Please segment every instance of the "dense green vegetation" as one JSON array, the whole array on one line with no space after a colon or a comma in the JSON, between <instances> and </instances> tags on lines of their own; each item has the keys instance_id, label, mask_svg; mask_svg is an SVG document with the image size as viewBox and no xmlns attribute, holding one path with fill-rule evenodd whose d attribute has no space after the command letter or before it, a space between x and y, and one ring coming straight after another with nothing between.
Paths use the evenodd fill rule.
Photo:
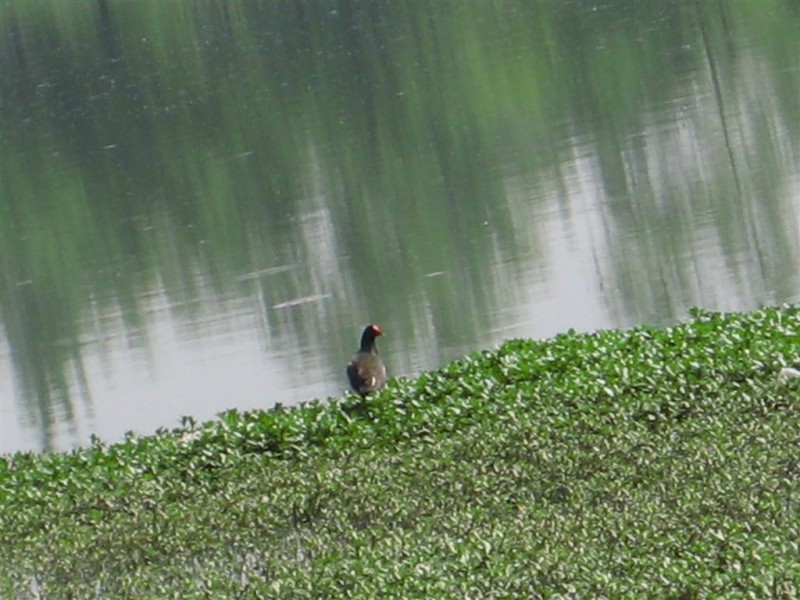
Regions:
<instances>
[{"instance_id":1,"label":"dense green vegetation","mask_svg":"<svg viewBox=\"0 0 800 600\"><path fill-rule=\"evenodd\" d=\"M778 383L777 371L800 360L800 305L739 314L694 313L692 321L667 329L639 328L582 335L570 332L546 341L512 340L495 351L477 353L415 380L394 380L385 392L362 403L351 397L291 409L221 415L218 421L195 425L189 418L181 429L61 454L17 454L0 460L0 597L195 597L298 598L637 597L707 598L725 597L796 598L800 588L800 379Z\"/></svg>"}]
</instances>

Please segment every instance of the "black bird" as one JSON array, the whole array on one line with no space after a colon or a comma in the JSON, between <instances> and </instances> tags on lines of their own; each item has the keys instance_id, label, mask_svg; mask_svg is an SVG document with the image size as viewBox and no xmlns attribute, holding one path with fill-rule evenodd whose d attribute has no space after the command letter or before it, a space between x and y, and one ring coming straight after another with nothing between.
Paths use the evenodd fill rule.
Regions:
<instances>
[{"instance_id":1,"label":"black bird","mask_svg":"<svg viewBox=\"0 0 800 600\"><path fill-rule=\"evenodd\" d=\"M387 379L385 366L378 354L375 338L384 334L379 325L371 324L364 329L359 350L355 353L347 367L347 373L352 389L363 397L372 392L381 389L385 384Z\"/></svg>"}]
</instances>

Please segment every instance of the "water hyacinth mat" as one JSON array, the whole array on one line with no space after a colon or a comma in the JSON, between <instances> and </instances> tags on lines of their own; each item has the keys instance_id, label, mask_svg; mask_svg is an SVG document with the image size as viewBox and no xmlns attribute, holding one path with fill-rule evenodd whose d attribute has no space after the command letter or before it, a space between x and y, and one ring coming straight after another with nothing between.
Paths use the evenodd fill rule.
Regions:
<instances>
[{"instance_id":1,"label":"water hyacinth mat","mask_svg":"<svg viewBox=\"0 0 800 600\"><path fill-rule=\"evenodd\" d=\"M597 598L797 598L800 586L800 379L790 374L800 367L800 306L788 305L725 315L694 310L688 322L664 330L647 327L587 334L566 333L545 341L513 340L494 350L478 352L418 378L392 380L383 392L364 400L352 397L316 401L297 408L224 413L216 420L198 425L188 417L180 428L109 445L99 441L68 453L10 455L0 458L0 598L46 598Z\"/></svg>"}]
</instances>

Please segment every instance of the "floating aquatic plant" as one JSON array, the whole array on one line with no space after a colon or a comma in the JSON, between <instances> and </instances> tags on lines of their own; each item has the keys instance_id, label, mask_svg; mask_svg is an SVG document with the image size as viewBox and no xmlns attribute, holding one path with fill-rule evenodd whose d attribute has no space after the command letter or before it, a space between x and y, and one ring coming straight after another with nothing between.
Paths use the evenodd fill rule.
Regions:
<instances>
[{"instance_id":1,"label":"floating aquatic plant","mask_svg":"<svg viewBox=\"0 0 800 600\"><path fill-rule=\"evenodd\" d=\"M230 411L205 424L186 418L181 428L108 445L97 439L88 447L57 454L20 453L0 458L0 598L132 597L555 597L797 597L800 547L800 389L795 378L777 379L782 370L800 368L800 306L781 306L739 315L695 311L689 322L662 330L648 327L583 334L569 332L544 341L512 340L493 351L481 351L415 379L393 380L377 395L316 401L297 408L247 412Z\"/></svg>"}]
</instances>

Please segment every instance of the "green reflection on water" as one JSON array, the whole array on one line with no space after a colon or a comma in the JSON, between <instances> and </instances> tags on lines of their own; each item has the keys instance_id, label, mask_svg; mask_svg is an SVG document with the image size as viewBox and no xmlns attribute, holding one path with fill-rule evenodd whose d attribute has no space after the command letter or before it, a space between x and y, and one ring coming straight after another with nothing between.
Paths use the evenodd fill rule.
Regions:
<instances>
[{"instance_id":1,"label":"green reflection on water","mask_svg":"<svg viewBox=\"0 0 800 600\"><path fill-rule=\"evenodd\" d=\"M534 217L555 197L567 222L574 218L575 154L587 153L597 162L590 184L602 196L601 227L611 244L600 270L612 324L678 319L687 305L703 303L702 245L716 239L734 279L748 301L780 301L797 294L797 231L786 220L786 182L796 171L800 127L798 81L797 5L793 2L681 3L561 3L495 2L158 3L14 1L1 12L3 128L0 300L3 324L29 421L40 423L46 448L53 419L72 420L76 389L90 406L81 347L104 339L103 322L118 314L133 346L149 347L144 297L160 289L178 318L192 320L198 298L255 297L264 308L264 328L315 348L331 364L350 351L352 333L367 320L391 322L397 345L433 344L426 367L489 338L508 308L525 295L522 282L533 264L550 258ZM289 314L268 310L296 298L332 299ZM716 97L710 76L712 63L718 75ZM756 257L743 265L742 252Z\"/></svg>"}]
</instances>

